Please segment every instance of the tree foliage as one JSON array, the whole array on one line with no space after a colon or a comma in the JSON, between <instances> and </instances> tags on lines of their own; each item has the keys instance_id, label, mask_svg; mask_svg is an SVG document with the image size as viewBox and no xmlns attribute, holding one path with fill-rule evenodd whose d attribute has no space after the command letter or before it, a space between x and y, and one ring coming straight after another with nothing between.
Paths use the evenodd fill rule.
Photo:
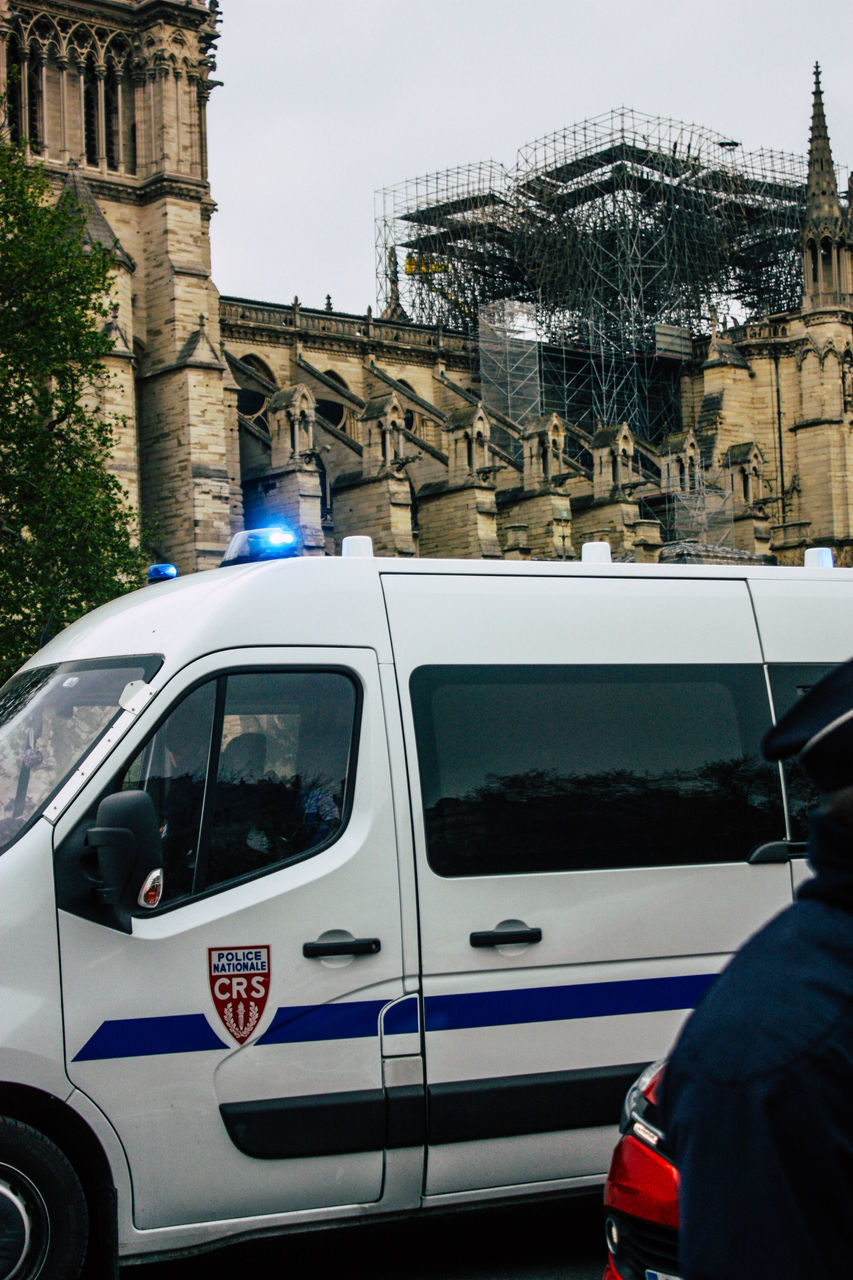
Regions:
<instances>
[{"instance_id":1,"label":"tree foliage","mask_svg":"<svg viewBox=\"0 0 853 1280\"><path fill-rule=\"evenodd\" d=\"M107 470L116 424L100 415L96 403L108 377L103 361L113 342L105 328L111 259L104 247L84 243L84 216L69 191L54 201L45 172L27 161L22 149L0 140L0 684L50 635L89 609L142 582L142 556L134 540L135 521L118 480Z\"/></svg>"}]
</instances>

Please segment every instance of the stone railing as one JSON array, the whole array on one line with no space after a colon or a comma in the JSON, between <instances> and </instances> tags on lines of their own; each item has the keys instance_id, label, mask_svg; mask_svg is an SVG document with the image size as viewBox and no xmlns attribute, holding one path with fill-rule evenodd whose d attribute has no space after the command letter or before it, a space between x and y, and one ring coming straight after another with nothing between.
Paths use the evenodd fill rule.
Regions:
<instances>
[{"instance_id":1,"label":"stone railing","mask_svg":"<svg viewBox=\"0 0 853 1280\"><path fill-rule=\"evenodd\" d=\"M762 319L761 321L749 322L732 327L725 331L724 336L736 344L753 340L764 340L776 338L784 338L788 336L788 321L781 319Z\"/></svg>"},{"instance_id":2,"label":"stone railing","mask_svg":"<svg viewBox=\"0 0 853 1280\"><path fill-rule=\"evenodd\" d=\"M375 319L369 314L360 316L337 312L304 308L299 304L281 305L223 296L220 301L220 317L224 325L255 325L272 328L284 328L312 335L324 334L348 339L400 344L462 354L469 350L469 341L464 335L435 327Z\"/></svg>"}]
</instances>

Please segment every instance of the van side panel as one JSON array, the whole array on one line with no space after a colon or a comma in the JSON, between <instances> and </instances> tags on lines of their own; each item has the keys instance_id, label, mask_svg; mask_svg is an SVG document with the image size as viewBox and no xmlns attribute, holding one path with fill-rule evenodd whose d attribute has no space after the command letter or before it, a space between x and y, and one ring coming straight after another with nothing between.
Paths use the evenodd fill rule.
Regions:
<instances>
[{"instance_id":1,"label":"van side panel","mask_svg":"<svg viewBox=\"0 0 853 1280\"><path fill-rule=\"evenodd\" d=\"M419 665L464 662L500 663L623 662L761 662L761 655L747 590L743 581L642 579L609 573L608 578L498 575L401 573L382 575L397 671L408 673Z\"/></svg>"},{"instance_id":2,"label":"van side panel","mask_svg":"<svg viewBox=\"0 0 853 1280\"><path fill-rule=\"evenodd\" d=\"M811 580L792 574L790 580L755 578L749 584L766 663L838 663L853 657L853 574L837 571Z\"/></svg>"},{"instance_id":3,"label":"van side panel","mask_svg":"<svg viewBox=\"0 0 853 1280\"><path fill-rule=\"evenodd\" d=\"M42 819L0 858L0 896L7 908L0 918L0 953L4 957L3 980L0 990L0 1024L3 1028L2 1079L3 1084L22 1084L65 1099L73 1092L64 1070L57 934L52 926L55 915L51 853L52 828Z\"/></svg>"}]
</instances>

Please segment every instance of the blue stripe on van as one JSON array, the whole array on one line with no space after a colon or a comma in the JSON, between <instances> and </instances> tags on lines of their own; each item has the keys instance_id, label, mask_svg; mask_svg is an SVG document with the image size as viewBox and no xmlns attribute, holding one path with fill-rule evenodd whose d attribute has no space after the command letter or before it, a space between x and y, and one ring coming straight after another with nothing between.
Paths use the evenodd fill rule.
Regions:
<instances>
[{"instance_id":1,"label":"blue stripe on van","mask_svg":"<svg viewBox=\"0 0 853 1280\"><path fill-rule=\"evenodd\" d=\"M74 1057L73 1061L84 1061L192 1052L224 1048L223 1042L214 1032L203 1013L113 1020L104 1022Z\"/></svg>"},{"instance_id":2,"label":"blue stripe on van","mask_svg":"<svg viewBox=\"0 0 853 1280\"><path fill-rule=\"evenodd\" d=\"M379 1028L379 1015L387 1001L354 1001L343 1003L332 1003L319 1006L294 1006L278 1008L270 1028L255 1042L259 1045L358 1038L377 1036Z\"/></svg>"},{"instance_id":3,"label":"blue stripe on van","mask_svg":"<svg viewBox=\"0 0 853 1280\"><path fill-rule=\"evenodd\" d=\"M425 997L425 1029L431 1032L688 1009L695 1007L717 974L697 975L433 996ZM216 1035L203 1013L105 1021L74 1057L74 1062L202 1051L229 1047ZM375 1037L379 1031L379 1017L385 1001L356 1001L315 1006L286 1006L277 1008L270 1028L254 1043L264 1045ZM386 1035L417 1031L417 998L413 996L389 1007L385 1020Z\"/></svg>"},{"instance_id":4,"label":"blue stripe on van","mask_svg":"<svg viewBox=\"0 0 853 1280\"><path fill-rule=\"evenodd\" d=\"M425 1031L436 1031L578 1019L672 1010L693 1009L717 975L708 974L535 988L529 988L425 997Z\"/></svg>"}]
</instances>

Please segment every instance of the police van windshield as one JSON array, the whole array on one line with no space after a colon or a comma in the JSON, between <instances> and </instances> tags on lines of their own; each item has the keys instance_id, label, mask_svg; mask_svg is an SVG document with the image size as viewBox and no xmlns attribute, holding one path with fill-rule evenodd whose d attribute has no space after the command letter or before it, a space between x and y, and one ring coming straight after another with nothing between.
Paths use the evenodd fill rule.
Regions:
<instances>
[{"instance_id":1,"label":"police van windshield","mask_svg":"<svg viewBox=\"0 0 853 1280\"><path fill-rule=\"evenodd\" d=\"M163 661L160 656L147 656L64 663L21 671L0 689L0 852L4 851L42 812L45 806L121 712L120 700L128 685L138 681L149 682Z\"/></svg>"}]
</instances>

